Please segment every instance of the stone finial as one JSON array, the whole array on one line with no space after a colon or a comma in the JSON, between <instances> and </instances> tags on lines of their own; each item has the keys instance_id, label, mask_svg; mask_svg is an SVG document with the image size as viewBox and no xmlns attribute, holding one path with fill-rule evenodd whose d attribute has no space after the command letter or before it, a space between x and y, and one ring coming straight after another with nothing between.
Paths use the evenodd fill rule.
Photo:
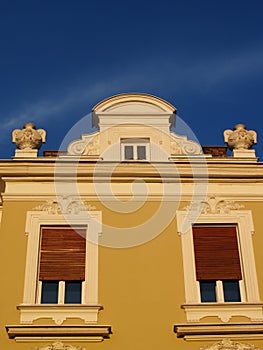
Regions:
<instances>
[{"instance_id":1,"label":"stone finial","mask_svg":"<svg viewBox=\"0 0 263 350\"><path fill-rule=\"evenodd\" d=\"M236 124L233 130L229 130L229 129L224 131L224 141L227 143L230 150L237 149L247 150L254 146L252 145L257 143L257 133L254 131L250 130L246 130L246 126L243 124Z\"/></svg>"},{"instance_id":2,"label":"stone finial","mask_svg":"<svg viewBox=\"0 0 263 350\"><path fill-rule=\"evenodd\" d=\"M243 124L237 124L232 131L228 129L224 131L224 140L227 144L229 149L233 151L233 156L236 158L256 158L255 151L256 150L250 150L250 149L253 145L257 143L257 134L255 131L251 130L246 130L246 126Z\"/></svg>"},{"instance_id":3,"label":"stone finial","mask_svg":"<svg viewBox=\"0 0 263 350\"><path fill-rule=\"evenodd\" d=\"M35 130L37 129L33 123L27 123L23 126L23 130L17 129L13 130L12 135L12 142L15 143L18 149L22 149L26 150L31 149L39 149L41 146L45 141L46 135L46 131L42 129Z\"/></svg>"},{"instance_id":4,"label":"stone finial","mask_svg":"<svg viewBox=\"0 0 263 350\"><path fill-rule=\"evenodd\" d=\"M23 130L17 129L13 130L12 135L12 142L16 144L17 148L16 152L15 157L36 157L37 155L37 151L42 145L46 140L46 131L42 129L35 130L37 129L33 123L27 123L23 126Z\"/></svg>"}]
</instances>

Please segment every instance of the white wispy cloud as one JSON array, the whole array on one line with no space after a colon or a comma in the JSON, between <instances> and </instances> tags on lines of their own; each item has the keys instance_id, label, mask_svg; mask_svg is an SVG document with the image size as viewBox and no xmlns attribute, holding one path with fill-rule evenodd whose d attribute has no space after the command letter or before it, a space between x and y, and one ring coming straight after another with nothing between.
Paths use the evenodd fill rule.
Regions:
<instances>
[{"instance_id":1,"label":"white wispy cloud","mask_svg":"<svg viewBox=\"0 0 263 350\"><path fill-rule=\"evenodd\" d=\"M13 128L17 128L22 127L22 124L30 121L40 125L49 121L55 117L57 122L58 120L65 118L65 113L74 106L76 106L80 103L92 101L99 101L103 96L107 97L108 90L121 92L125 89L129 89L134 79L134 74L129 77L117 75L110 79L91 84L91 86L87 86L84 82L75 88L65 89L64 92L60 94L60 97L54 97L50 96L33 102L29 101L27 105L24 101L23 106L19 106L18 109L10 109L9 115L4 118L1 118L1 131L11 130ZM89 109L87 113L91 112Z\"/></svg>"},{"instance_id":2,"label":"white wispy cloud","mask_svg":"<svg viewBox=\"0 0 263 350\"><path fill-rule=\"evenodd\" d=\"M83 81L76 87L65 89L63 93L60 93L59 97L50 95L34 102L30 101L17 109L10 109L9 115L1 120L1 130L6 131L15 128L21 127L24 122L32 121L42 128L46 122L56 118L57 121L63 118L65 113L74 106L85 101L98 101L107 96L112 92L140 91L147 89L154 91L157 87L164 90L163 96L167 90L185 90L186 94L189 89L193 89L199 92L208 94L213 92L212 88L217 87L228 89L231 84L239 83L243 79L253 75L263 75L263 49L259 48L251 48L242 51L214 56L205 56L202 58L194 59L183 65L175 59L170 60L168 56L152 58L147 57L144 61L138 62L127 62L127 66L123 68L121 73L117 70L112 72L112 77L108 77L104 80L95 82L90 79L90 84L84 84L88 74L83 74Z\"/></svg>"},{"instance_id":3,"label":"white wispy cloud","mask_svg":"<svg viewBox=\"0 0 263 350\"><path fill-rule=\"evenodd\" d=\"M200 92L200 87L205 88L205 93L213 93L212 87L221 87L226 90L227 90L244 79L255 78L263 75L263 48L259 47L250 49L242 50L234 52L222 53L212 56L211 55L191 61L191 64L186 65L183 69L175 62L173 62L176 81L179 83L181 88L187 85Z\"/></svg>"}]
</instances>

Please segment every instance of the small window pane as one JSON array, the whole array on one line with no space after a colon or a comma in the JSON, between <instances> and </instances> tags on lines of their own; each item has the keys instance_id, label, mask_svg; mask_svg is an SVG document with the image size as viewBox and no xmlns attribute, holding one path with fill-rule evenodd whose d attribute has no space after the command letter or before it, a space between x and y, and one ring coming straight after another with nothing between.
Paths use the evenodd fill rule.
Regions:
<instances>
[{"instance_id":1,"label":"small window pane","mask_svg":"<svg viewBox=\"0 0 263 350\"><path fill-rule=\"evenodd\" d=\"M65 303L68 304L81 304L81 299L82 285L82 281L66 281L65 284Z\"/></svg>"},{"instance_id":2,"label":"small window pane","mask_svg":"<svg viewBox=\"0 0 263 350\"><path fill-rule=\"evenodd\" d=\"M137 159L140 160L145 160L146 158L146 147L144 146L137 146Z\"/></svg>"},{"instance_id":3,"label":"small window pane","mask_svg":"<svg viewBox=\"0 0 263 350\"><path fill-rule=\"evenodd\" d=\"M59 285L58 281L42 281L42 288L41 299L41 303L46 304L54 304L58 303L58 285Z\"/></svg>"},{"instance_id":4,"label":"small window pane","mask_svg":"<svg viewBox=\"0 0 263 350\"><path fill-rule=\"evenodd\" d=\"M125 160L134 159L133 146L125 146Z\"/></svg>"},{"instance_id":5,"label":"small window pane","mask_svg":"<svg viewBox=\"0 0 263 350\"><path fill-rule=\"evenodd\" d=\"M239 281L237 280L230 280L226 281L223 281L224 297L224 301L227 302L240 302L241 300L240 294Z\"/></svg>"},{"instance_id":6,"label":"small window pane","mask_svg":"<svg viewBox=\"0 0 263 350\"><path fill-rule=\"evenodd\" d=\"M202 281L198 282L200 283L201 301L204 302L216 302L216 281Z\"/></svg>"}]
</instances>

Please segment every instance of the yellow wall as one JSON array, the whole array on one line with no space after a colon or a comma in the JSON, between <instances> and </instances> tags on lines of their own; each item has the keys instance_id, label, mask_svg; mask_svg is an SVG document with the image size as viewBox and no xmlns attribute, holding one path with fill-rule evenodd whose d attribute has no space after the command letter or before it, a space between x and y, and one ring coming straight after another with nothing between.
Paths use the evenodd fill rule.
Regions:
<instances>
[{"instance_id":1,"label":"yellow wall","mask_svg":"<svg viewBox=\"0 0 263 350\"><path fill-rule=\"evenodd\" d=\"M186 322L184 311L179 306L184 303L184 288L181 243L181 238L177 233L175 217L162 233L150 241L139 246L119 249L100 246L99 251L99 302L104 308L99 314L99 324L112 326L113 335L102 343L69 343L75 346L79 345L91 350L96 349L123 350L146 349L155 350L164 349L168 350L177 349L200 349L200 347L214 342L188 342L177 338L173 330L173 324ZM19 312L15 307L22 302L27 241L25 230L26 212L41 203L33 202L5 202L3 208L3 214L0 235L0 274L1 278L0 299L0 342L2 350L30 350L42 343L18 343L9 339L5 330L5 325L19 325ZM124 227L128 225L139 225L145 216L154 214L159 206L158 202L149 202L138 211L128 215L114 214L100 203L90 203L96 206L96 210L102 210L103 222L109 225ZM261 276L263 272L262 248L263 244L261 202L243 203L246 209L252 209L255 228L255 233L253 237L261 299L263 294L263 284ZM174 211L176 203L169 202L166 210ZM252 343L263 348L263 341L240 341ZM34 323L39 324L47 323L43 320ZM71 320L65 323L70 324Z\"/></svg>"}]
</instances>

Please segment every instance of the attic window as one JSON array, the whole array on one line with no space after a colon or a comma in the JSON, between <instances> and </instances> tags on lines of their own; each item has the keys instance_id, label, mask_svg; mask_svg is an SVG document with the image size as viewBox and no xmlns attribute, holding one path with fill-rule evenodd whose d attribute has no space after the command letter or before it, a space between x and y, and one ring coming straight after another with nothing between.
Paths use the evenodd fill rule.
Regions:
<instances>
[{"instance_id":1,"label":"attic window","mask_svg":"<svg viewBox=\"0 0 263 350\"><path fill-rule=\"evenodd\" d=\"M122 160L134 160L138 161L149 160L149 146L150 140L147 138L128 138L124 139L121 139L121 156Z\"/></svg>"}]
</instances>

